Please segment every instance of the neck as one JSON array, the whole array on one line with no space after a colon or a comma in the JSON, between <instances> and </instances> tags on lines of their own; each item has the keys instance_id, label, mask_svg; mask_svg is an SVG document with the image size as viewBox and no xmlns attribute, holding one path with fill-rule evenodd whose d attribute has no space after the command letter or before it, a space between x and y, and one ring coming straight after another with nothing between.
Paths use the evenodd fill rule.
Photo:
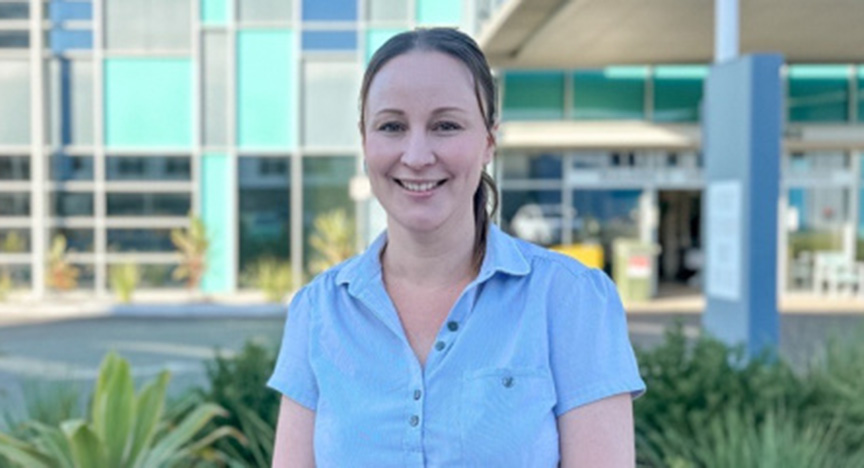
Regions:
<instances>
[{"instance_id":1,"label":"neck","mask_svg":"<svg viewBox=\"0 0 864 468\"><path fill-rule=\"evenodd\" d=\"M444 287L464 282L476 275L474 260L474 245L475 227L472 220L455 229L451 226L431 232L417 232L404 229L396 223L388 223L388 240L382 255L382 265L387 277L425 287Z\"/></svg>"}]
</instances>

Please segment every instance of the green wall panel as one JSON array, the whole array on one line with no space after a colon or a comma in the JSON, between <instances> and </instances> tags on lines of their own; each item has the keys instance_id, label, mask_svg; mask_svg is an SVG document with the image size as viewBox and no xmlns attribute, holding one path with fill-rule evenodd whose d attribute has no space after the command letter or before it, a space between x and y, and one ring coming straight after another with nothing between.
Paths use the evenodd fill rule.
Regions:
<instances>
[{"instance_id":1,"label":"green wall panel","mask_svg":"<svg viewBox=\"0 0 864 468\"><path fill-rule=\"evenodd\" d=\"M864 66L860 66L857 70L857 122L864 122Z\"/></svg>"},{"instance_id":2,"label":"green wall panel","mask_svg":"<svg viewBox=\"0 0 864 468\"><path fill-rule=\"evenodd\" d=\"M456 25L460 23L462 19L462 0L417 0L416 21L421 24L434 24L439 25L443 24L450 25Z\"/></svg>"},{"instance_id":3,"label":"green wall panel","mask_svg":"<svg viewBox=\"0 0 864 468\"><path fill-rule=\"evenodd\" d=\"M708 71L707 66L659 66L655 68L654 81L654 113L653 120L663 122L694 122L699 120L700 105L703 92L703 83Z\"/></svg>"},{"instance_id":4,"label":"green wall panel","mask_svg":"<svg viewBox=\"0 0 864 468\"><path fill-rule=\"evenodd\" d=\"M849 84L850 72L848 67L843 65L791 65L788 70L788 92L787 96L788 120L794 122L844 122L849 120Z\"/></svg>"},{"instance_id":5,"label":"green wall panel","mask_svg":"<svg viewBox=\"0 0 864 468\"><path fill-rule=\"evenodd\" d=\"M192 67L190 59L174 58L118 58L105 60L105 145L116 147L188 147L192 145L192 86L191 77Z\"/></svg>"},{"instance_id":6,"label":"green wall panel","mask_svg":"<svg viewBox=\"0 0 864 468\"><path fill-rule=\"evenodd\" d=\"M588 120L628 119L643 119L645 103L645 83L647 76L647 67L610 67L602 70L578 70L573 73L573 118Z\"/></svg>"},{"instance_id":7,"label":"green wall panel","mask_svg":"<svg viewBox=\"0 0 864 468\"><path fill-rule=\"evenodd\" d=\"M502 119L507 120L559 120L563 118L564 110L564 72L539 72L527 71L525 72L508 72L504 78L503 105Z\"/></svg>"},{"instance_id":8,"label":"green wall panel","mask_svg":"<svg viewBox=\"0 0 864 468\"><path fill-rule=\"evenodd\" d=\"M406 30L404 29L372 29L367 31L366 36L366 41L365 62L368 63L374 53L388 40L392 37Z\"/></svg>"},{"instance_id":9,"label":"green wall panel","mask_svg":"<svg viewBox=\"0 0 864 468\"><path fill-rule=\"evenodd\" d=\"M237 127L237 145L244 147L270 147L286 149L295 146L297 141L295 128L296 102L296 87L294 54L295 34L288 30L246 30L238 32L237 57Z\"/></svg>"},{"instance_id":10,"label":"green wall panel","mask_svg":"<svg viewBox=\"0 0 864 468\"><path fill-rule=\"evenodd\" d=\"M210 242L207 254L207 270L201 284L202 292L230 292L233 288L234 280L233 259L236 253L233 231L235 224L232 220L234 216L232 194L236 192L231 175L231 160L226 154L202 154L201 167L201 177L199 187L199 195L201 202L201 218L205 225Z\"/></svg>"},{"instance_id":11,"label":"green wall panel","mask_svg":"<svg viewBox=\"0 0 864 468\"><path fill-rule=\"evenodd\" d=\"M201 21L206 24L226 24L228 21L228 0L200 0Z\"/></svg>"}]
</instances>

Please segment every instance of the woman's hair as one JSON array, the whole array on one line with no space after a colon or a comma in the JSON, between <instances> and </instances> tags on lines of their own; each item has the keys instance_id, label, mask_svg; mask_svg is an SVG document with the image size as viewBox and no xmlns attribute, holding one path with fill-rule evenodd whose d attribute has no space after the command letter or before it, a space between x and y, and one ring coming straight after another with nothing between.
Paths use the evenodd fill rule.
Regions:
<instances>
[{"instance_id":1,"label":"woman's hair","mask_svg":"<svg viewBox=\"0 0 864 468\"><path fill-rule=\"evenodd\" d=\"M469 36L455 29L449 28L435 28L425 29L420 28L401 33L391 38L374 53L366 69L360 92L360 124L361 132L365 132L365 108L371 82L384 65L396 57L414 51L426 51L443 53L460 61L468 68L473 78L475 96L488 133L491 137L497 117L497 103L495 83L488 62L476 42ZM484 170L473 198L473 207L475 223L474 265L477 270L481 265L485 251L491 217L498 206L497 187L492 177Z\"/></svg>"}]
</instances>

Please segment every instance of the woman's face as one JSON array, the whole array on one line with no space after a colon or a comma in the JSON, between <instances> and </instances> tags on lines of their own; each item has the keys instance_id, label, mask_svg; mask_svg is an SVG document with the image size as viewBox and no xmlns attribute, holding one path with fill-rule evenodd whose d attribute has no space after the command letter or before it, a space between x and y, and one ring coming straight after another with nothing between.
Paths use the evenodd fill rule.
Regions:
<instances>
[{"instance_id":1,"label":"woman's face","mask_svg":"<svg viewBox=\"0 0 864 468\"><path fill-rule=\"evenodd\" d=\"M440 229L466 228L462 223L473 223L472 198L478 186L483 167L491 160L494 152L494 140L487 130L474 91L474 80L468 68L458 60L440 52L415 51L395 57L380 69L369 87L365 108L364 149L368 175L374 193L388 214L389 221L416 232L428 232Z\"/></svg>"}]
</instances>

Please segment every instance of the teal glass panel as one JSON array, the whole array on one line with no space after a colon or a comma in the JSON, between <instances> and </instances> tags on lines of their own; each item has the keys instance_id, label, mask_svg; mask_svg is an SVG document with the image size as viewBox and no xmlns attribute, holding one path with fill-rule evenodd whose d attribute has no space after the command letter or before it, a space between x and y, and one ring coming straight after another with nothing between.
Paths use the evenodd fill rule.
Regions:
<instances>
[{"instance_id":1,"label":"teal glass panel","mask_svg":"<svg viewBox=\"0 0 864 468\"><path fill-rule=\"evenodd\" d=\"M502 119L507 120L555 120L563 118L564 100L564 72L508 72L504 78L503 105Z\"/></svg>"},{"instance_id":2,"label":"teal glass panel","mask_svg":"<svg viewBox=\"0 0 864 468\"><path fill-rule=\"evenodd\" d=\"M296 145L295 123L296 106L295 91L294 54L295 34L289 30L244 30L238 32L237 57L237 141L239 146L255 148L269 147L276 148L288 148Z\"/></svg>"},{"instance_id":3,"label":"teal glass panel","mask_svg":"<svg viewBox=\"0 0 864 468\"><path fill-rule=\"evenodd\" d=\"M857 122L864 122L864 66L859 66L857 72Z\"/></svg>"},{"instance_id":4,"label":"teal glass panel","mask_svg":"<svg viewBox=\"0 0 864 468\"><path fill-rule=\"evenodd\" d=\"M342 234L351 234L353 248L353 233L355 225L355 204L349 194L349 181L355 174L355 158L348 156L327 157L304 157L303 162L303 216L304 258L306 270L311 277L332 265L327 260L327 253L316 250L310 243L311 236L317 233L315 221L323 216L334 216L343 215L347 217L347 225L351 233L329 232L327 236L337 238Z\"/></svg>"},{"instance_id":5,"label":"teal glass panel","mask_svg":"<svg viewBox=\"0 0 864 468\"><path fill-rule=\"evenodd\" d=\"M644 119L645 82L647 75L647 67L611 67L601 70L580 70L573 73L573 118L579 120L638 119Z\"/></svg>"},{"instance_id":6,"label":"teal glass panel","mask_svg":"<svg viewBox=\"0 0 864 468\"><path fill-rule=\"evenodd\" d=\"M192 67L190 59L170 58L119 58L105 60L105 144L114 147L190 147L192 143L192 84L191 77Z\"/></svg>"},{"instance_id":7,"label":"teal glass panel","mask_svg":"<svg viewBox=\"0 0 864 468\"><path fill-rule=\"evenodd\" d=\"M375 51L383 45L388 39L406 30L404 29L371 29L366 32L365 59L366 63L368 63Z\"/></svg>"},{"instance_id":8,"label":"teal glass panel","mask_svg":"<svg viewBox=\"0 0 864 468\"><path fill-rule=\"evenodd\" d=\"M232 290L234 281L233 260L236 252L232 234L235 223L231 221L235 212L231 194L235 191L227 188L234 186L231 176L230 159L226 154L203 154L201 162L201 178L199 186L199 195L201 202L201 218L205 226L210 243L207 252L207 269L201 284L201 289L206 292L226 292Z\"/></svg>"},{"instance_id":9,"label":"teal glass panel","mask_svg":"<svg viewBox=\"0 0 864 468\"><path fill-rule=\"evenodd\" d=\"M654 79L654 111L653 120L660 122L693 122L699 120L699 109L703 91L703 83L709 69L704 66L660 66L655 68Z\"/></svg>"},{"instance_id":10,"label":"teal glass panel","mask_svg":"<svg viewBox=\"0 0 864 468\"><path fill-rule=\"evenodd\" d=\"M419 24L426 25L434 24L437 25L456 25L460 23L462 19L462 0L416 0L416 19Z\"/></svg>"},{"instance_id":11,"label":"teal glass panel","mask_svg":"<svg viewBox=\"0 0 864 468\"><path fill-rule=\"evenodd\" d=\"M201 21L206 24L226 24L228 21L228 0L201 0L200 7L201 17Z\"/></svg>"},{"instance_id":12,"label":"teal glass panel","mask_svg":"<svg viewBox=\"0 0 864 468\"><path fill-rule=\"evenodd\" d=\"M790 122L846 122L849 118L849 68L845 66L793 65L788 68L788 94L787 98L788 118Z\"/></svg>"}]
</instances>

